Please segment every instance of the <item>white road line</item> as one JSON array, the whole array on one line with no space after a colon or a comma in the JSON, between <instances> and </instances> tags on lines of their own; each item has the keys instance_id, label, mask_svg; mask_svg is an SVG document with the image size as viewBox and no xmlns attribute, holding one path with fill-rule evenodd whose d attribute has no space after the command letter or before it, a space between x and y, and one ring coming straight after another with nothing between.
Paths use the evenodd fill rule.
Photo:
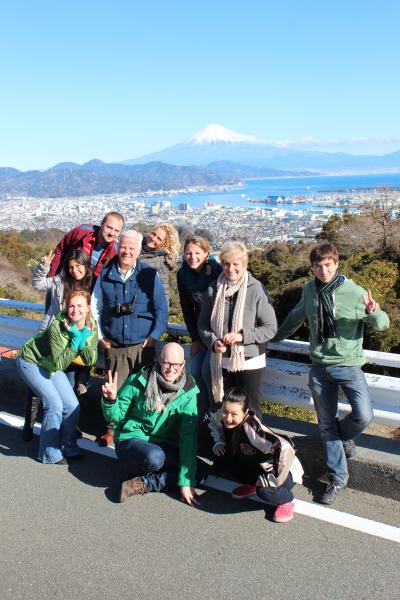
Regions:
<instances>
[{"instance_id":1,"label":"white road line","mask_svg":"<svg viewBox=\"0 0 400 600\"><path fill-rule=\"evenodd\" d=\"M324 506L295 499L295 512L304 515L327 522L378 537L400 543L400 528L392 526L368 519L335 510ZM238 484L238 483L213 476L209 476L204 484L208 487L221 491L230 493ZM264 504L261 499L254 495L250 499Z\"/></svg>"},{"instance_id":2,"label":"white road line","mask_svg":"<svg viewBox=\"0 0 400 600\"><path fill-rule=\"evenodd\" d=\"M335 510L318 504L311 503L296 499L295 502L295 512L310 517L388 540L400 543L400 528ZM101 447L92 441L84 438L78 440L78 444L82 449L112 458L116 459L115 451L113 447ZM239 484L235 482L210 475L206 480L205 485L210 488L229 493ZM0 412L0 425L5 425L20 429L23 427L24 419L18 416L13 415L4 412ZM35 423L34 432L36 435L40 434L40 425ZM264 503L256 495L250 498L256 502Z\"/></svg>"}]
</instances>

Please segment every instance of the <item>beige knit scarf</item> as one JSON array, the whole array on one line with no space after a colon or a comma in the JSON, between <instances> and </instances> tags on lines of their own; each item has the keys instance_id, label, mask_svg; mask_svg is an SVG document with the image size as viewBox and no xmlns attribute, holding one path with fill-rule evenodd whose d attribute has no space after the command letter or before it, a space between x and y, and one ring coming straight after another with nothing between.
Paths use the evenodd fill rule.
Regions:
<instances>
[{"instance_id":1,"label":"beige knit scarf","mask_svg":"<svg viewBox=\"0 0 400 600\"><path fill-rule=\"evenodd\" d=\"M217 280L217 291L211 316L211 329L220 341L227 332L223 331L224 324L225 300L237 293L237 297L234 309L232 320L231 331L237 333L241 332L243 328L243 317L247 290L248 278L248 273L246 270L242 276L234 285L229 285L229 282L222 273ZM221 402L224 394L222 371L222 362L224 353L211 352L211 368L212 390L215 402ZM244 356L244 348L243 344L234 344L230 346L230 354L228 367L228 371L238 371L243 370L245 361Z\"/></svg>"}]
</instances>

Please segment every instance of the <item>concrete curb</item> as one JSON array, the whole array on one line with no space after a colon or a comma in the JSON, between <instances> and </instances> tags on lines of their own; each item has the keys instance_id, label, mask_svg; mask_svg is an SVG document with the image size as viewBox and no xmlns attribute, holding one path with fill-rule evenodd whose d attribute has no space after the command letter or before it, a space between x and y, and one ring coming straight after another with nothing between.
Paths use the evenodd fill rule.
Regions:
<instances>
[{"instance_id":1,"label":"concrete curb","mask_svg":"<svg viewBox=\"0 0 400 600\"><path fill-rule=\"evenodd\" d=\"M357 442L357 457L348 461L349 473L348 487L354 489L400 501L400 445L398 441L368 434L362 434ZM292 437L297 449L297 454L303 466L306 476L313 479L319 479L325 476L325 464L317 425L273 416L265 416L265 422L276 431Z\"/></svg>"}]
</instances>

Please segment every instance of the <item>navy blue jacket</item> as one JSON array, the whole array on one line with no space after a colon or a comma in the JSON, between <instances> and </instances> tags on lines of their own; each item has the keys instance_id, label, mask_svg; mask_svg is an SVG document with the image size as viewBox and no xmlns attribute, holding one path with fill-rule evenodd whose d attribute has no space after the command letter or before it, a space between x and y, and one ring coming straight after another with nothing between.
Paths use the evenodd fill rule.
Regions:
<instances>
[{"instance_id":1,"label":"navy blue jacket","mask_svg":"<svg viewBox=\"0 0 400 600\"><path fill-rule=\"evenodd\" d=\"M168 322L168 306L160 277L155 269L137 260L135 269L130 277L124 283L117 267L119 258L115 258L100 273L100 284L102 293L103 307L101 318L101 325L104 336L119 344L131 345L141 343L149 336L157 340L166 331ZM133 310L132 314L117 314L117 303L122 304L132 302Z\"/></svg>"}]
</instances>

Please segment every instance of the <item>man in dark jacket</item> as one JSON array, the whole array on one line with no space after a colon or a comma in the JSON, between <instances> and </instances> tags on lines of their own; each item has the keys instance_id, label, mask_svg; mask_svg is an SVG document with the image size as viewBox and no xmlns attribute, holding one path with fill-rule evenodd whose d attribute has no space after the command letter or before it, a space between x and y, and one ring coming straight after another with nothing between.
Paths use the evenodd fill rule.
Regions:
<instances>
[{"instance_id":1,"label":"man in dark jacket","mask_svg":"<svg viewBox=\"0 0 400 600\"><path fill-rule=\"evenodd\" d=\"M48 277L52 277L61 271L64 262L66 257L72 250L81 249L91 258L91 263L94 269L96 278L99 275L101 268L117 255L117 240L122 230L124 223L124 218L119 212L109 212L103 218L100 226L85 224L77 226L67 233L63 237L56 247L54 256L50 266Z\"/></svg>"},{"instance_id":2,"label":"man in dark jacket","mask_svg":"<svg viewBox=\"0 0 400 600\"><path fill-rule=\"evenodd\" d=\"M168 322L168 309L165 295L160 278L156 270L138 260L141 247L142 235L135 231L128 231L122 235L117 256L102 271L93 290L92 303L92 313L98 322L100 343L105 350L106 369L113 373L118 372L118 383L120 388L130 374L137 372L142 365L152 363L155 357L155 343L166 330Z\"/></svg>"}]
</instances>

